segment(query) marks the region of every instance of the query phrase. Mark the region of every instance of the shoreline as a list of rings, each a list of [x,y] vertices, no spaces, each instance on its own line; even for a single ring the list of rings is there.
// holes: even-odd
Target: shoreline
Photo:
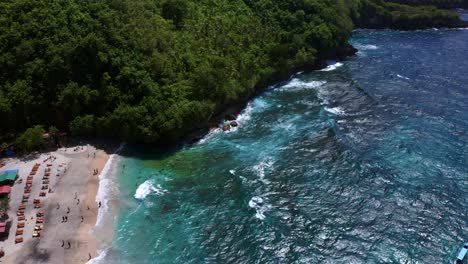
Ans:
[[[97,238],[92,233],[93,228],[95,227],[98,219],[100,209],[92,207],[88,211],[85,207],[80,208],[80,213],[86,220],[81,224],[76,232],[76,236],[79,240],[87,242],[82,247],[67,259],[65,259],[65,263],[76,263],[75,261],[79,259],[82,262],[86,263],[90,260],[88,254],[90,254],[92,259],[98,255],[98,245]],[[98,204],[97,198],[100,182],[99,178],[93,175],[93,177],[90,177],[86,185],[87,192],[85,197],[85,204]],[[101,150],[98,150],[96,158],[91,163],[91,168],[96,168],[101,173],[110,160],[110,155]]]

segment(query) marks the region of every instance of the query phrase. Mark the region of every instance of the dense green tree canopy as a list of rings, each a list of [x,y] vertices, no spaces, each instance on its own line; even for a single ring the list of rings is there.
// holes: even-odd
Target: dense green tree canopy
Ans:
[[[271,80],[286,76],[295,70],[312,66],[345,45],[353,27],[353,21],[360,26],[382,26],[411,28],[412,22],[417,20],[417,27],[429,24],[436,17],[437,25],[456,20],[450,13],[432,8],[418,9],[377,0],[196,0],[163,0],[159,1],[127,0],[5,0],[0,3],[0,115],[2,122],[0,133],[2,141],[11,140],[30,127],[40,124],[70,131],[76,135],[104,135],[132,141],[156,142],[177,140],[198,128],[205,127],[212,116],[226,105],[243,101]]]

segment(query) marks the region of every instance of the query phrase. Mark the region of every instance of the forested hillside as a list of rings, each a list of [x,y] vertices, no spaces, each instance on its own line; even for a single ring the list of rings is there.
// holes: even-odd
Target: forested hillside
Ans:
[[[196,0],[164,0],[160,1],[126,0],[5,0],[0,3],[0,141],[11,142],[26,129],[37,125],[54,126],[78,136],[102,135],[130,141],[151,142],[172,142],[180,139],[195,129],[206,127],[213,114],[220,111],[226,105],[244,101],[257,90],[272,80],[284,77],[298,69],[310,68],[345,46],[353,28],[353,21],[359,26],[408,28],[445,25],[456,26],[459,21],[456,15],[431,8],[420,9],[374,0],[301,0]]]

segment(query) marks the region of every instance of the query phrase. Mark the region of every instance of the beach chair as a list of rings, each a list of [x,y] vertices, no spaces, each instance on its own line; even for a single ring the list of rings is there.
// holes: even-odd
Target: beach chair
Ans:
[[[29,195],[23,195],[23,199],[29,199]]]
[[[44,216],[44,212],[42,211],[40,211],[36,213],[36,217],[43,217]]]
[[[33,204],[40,203],[40,199],[34,199],[33,202]]]
[[[42,225],[35,225],[34,230],[37,231],[41,231],[42,229]]]
[[[43,175],[46,176],[50,176],[50,174],[51,173],[47,172]]]
[[[23,235],[23,231],[24,230],[21,229],[17,230],[15,235],[18,236],[19,236]]]
[[[17,216],[24,216],[24,211],[18,211],[17,214]]]
[[[29,180],[33,180],[33,176],[28,176],[27,178],[28,182]]]
[[[19,238],[15,238],[15,244],[22,243],[23,242],[23,238],[21,237],[17,237]]]
[[[36,224],[41,223],[45,222],[44,221],[44,219],[42,218],[36,218]]]
[[[36,203],[34,206],[35,209],[41,208],[41,203]]]
[[[26,184],[31,185],[33,184],[33,180],[27,180]]]
[[[26,206],[24,205],[19,205],[18,209],[21,210],[25,210],[26,208]],[[24,200],[24,195],[23,198]]]
[[[34,231],[32,237],[35,238],[40,237],[40,232],[38,231]]]
[[[28,199],[24,199],[20,202],[23,204],[27,203],[28,201]]]
[[[24,221],[25,220],[25,216],[19,216],[17,217],[18,221]]]
[[[44,197],[46,196],[46,192],[40,192],[39,196]]]
[[[24,222],[21,222],[17,223],[17,228],[24,228],[25,225]]]
[[[31,193],[31,189],[29,188],[25,188],[24,193]]]

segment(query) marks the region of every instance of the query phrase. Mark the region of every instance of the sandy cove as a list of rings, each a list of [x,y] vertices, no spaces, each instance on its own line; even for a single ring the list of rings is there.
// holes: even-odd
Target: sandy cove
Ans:
[[[8,238],[0,243],[6,254],[2,261],[4,263],[86,263],[89,259],[97,257],[97,248],[96,241],[91,232],[96,223],[99,206],[95,200],[99,185],[99,177],[93,173],[96,168],[101,172],[109,158],[109,154],[92,146],[84,146],[78,149],[74,148],[62,149],[22,161],[15,159],[9,160],[5,167],[0,170],[19,168],[19,177],[12,188],[10,196],[10,208],[8,213],[12,221]],[[35,163],[42,164],[33,179],[32,191],[26,206],[25,214],[26,218],[22,243],[15,244],[15,235],[17,228],[17,219],[16,214],[22,199],[26,180]],[[53,191],[44,197],[39,197],[43,184],[42,180],[47,164],[52,164],[49,188]],[[36,213],[40,211],[44,212],[44,223],[40,238],[33,238],[32,234],[36,221]],[[33,199],[41,198],[42,208],[34,209]],[[48,161],[42,162],[49,156],[57,157],[53,162]],[[63,223],[63,217],[68,217],[67,221]],[[18,183],[21,178],[23,183]]]

